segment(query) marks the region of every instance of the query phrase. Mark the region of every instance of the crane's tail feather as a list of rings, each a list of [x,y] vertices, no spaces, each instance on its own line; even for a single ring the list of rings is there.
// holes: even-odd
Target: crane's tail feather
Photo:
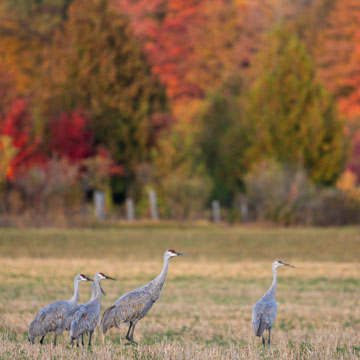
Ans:
[[[115,326],[115,306],[111,306],[113,307],[108,308],[103,314],[100,325],[102,333],[104,334],[111,328]]]
[[[258,329],[256,330],[256,334],[254,334],[258,337],[262,336],[261,335],[261,326],[262,320],[260,317],[259,326],[258,324]]]
[[[266,328],[267,328],[267,324],[265,320],[260,317],[258,320],[258,321],[254,327],[254,330],[255,336],[260,337],[263,333]]]

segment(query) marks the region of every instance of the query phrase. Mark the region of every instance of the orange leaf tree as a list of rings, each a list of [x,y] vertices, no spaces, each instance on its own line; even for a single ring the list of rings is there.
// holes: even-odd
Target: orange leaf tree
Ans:
[[[84,109],[90,118],[90,126],[95,138],[95,145],[101,144],[109,150],[114,161],[123,165],[127,176],[131,179],[137,164],[148,159],[153,139],[153,132],[158,130],[158,124],[153,123],[153,115],[166,111],[166,99],[162,88],[150,68],[125,16],[114,11],[108,0],[77,0],[70,6],[68,20],[61,31],[56,32],[53,45],[48,52],[47,61],[44,65],[42,110],[44,115],[51,118],[65,111],[72,111],[77,108]]]

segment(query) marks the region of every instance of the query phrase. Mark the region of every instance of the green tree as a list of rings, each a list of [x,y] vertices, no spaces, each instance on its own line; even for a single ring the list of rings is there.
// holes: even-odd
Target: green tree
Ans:
[[[53,46],[49,49],[48,60],[44,67],[42,110],[48,118],[54,116],[56,112],[67,111],[77,108],[81,108],[88,112],[97,143],[103,144],[111,153],[113,160],[123,165],[127,178],[132,179],[137,165],[149,158],[149,151],[157,124],[152,121],[153,115],[164,111],[166,103],[163,89],[153,75],[141,50],[141,46],[134,38],[126,18],[111,8],[108,0],[77,0],[69,7],[68,19],[63,28],[55,34]]]
[[[259,56],[257,70],[258,77],[253,83],[246,100],[245,122],[251,145],[246,154],[255,161],[256,156],[263,157],[272,157],[282,163],[287,163],[304,167],[308,172],[310,177],[314,182],[324,184],[332,184],[343,170],[345,156],[345,145],[343,125],[337,114],[334,101],[321,84],[316,81],[314,67],[300,40],[284,27],[274,30],[269,39],[269,45]],[[231,134],[234,138],[231,143],[236,143],[236,136],[245,129],[240,126],[238,130]],[[235,151],[236,156],[242,155]]]
[[[212,180],[213,185],[212,198],[220,200],[224,204],[231,205],[234,194],[237,188],[241,187],[239,181],[241,174],[237,173],[241,168],[237,167],[236,170],[231,162],[235,159],[228,153],[231,152],[228,141],[231,133],[241,120],[241,100],[242,81],[241,77],[233,76],[233,78],[224,85],[221,90],[208,96],[207,101],[207,107],[201,119],[201,130],[198,137],[201,150],[202,158],[206,167],[208,174]]]

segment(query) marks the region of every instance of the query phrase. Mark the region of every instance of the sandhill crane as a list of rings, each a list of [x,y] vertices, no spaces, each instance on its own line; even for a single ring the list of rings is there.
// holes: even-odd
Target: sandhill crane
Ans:
[[[107,309],[104,313],[101,320],[101,329],[104,335],[107,331],[107,330],[113,327],[119,328],[121,323],[125,323],[130,324],[126,335],[126,339],[134,343],[134,330],[138,321],[145,316],[155,302],[159,299],[163,285],[165,281],[168,269],[168,263],[170,258],[177,256],[187,256],[187,255],[179,253],[172,249],[170,249],[164,252],[164,263],[162,271],[157,277],[147,284],[128,293],[123,295],[115,302],[113,306]]]
[[[89,346],[91,346],[91,340],[93,332],[99,320],[100,315],[100,311],[102,299],[102,289],[100,285],[100,280],[105,279],[117,280],[100,272],[94,276],[95,295],[92,300],[82,306],[75,314],[70,327],[70,335],[71,343],[85,333],[89,333]]]
[[[79,283],[82,281],[93,281],[83,274],[77,274],[74,279],[74,296],[69,300],[58,301],[48,305],[39,311],[34,320],[30,323],[28,333],[28,340],[34,344],[36,337],[41,336],[40,344],[43,344],[44,338],[48,332],[55,332],[54,343],[54,347],[56,344],[56,337],[65,330],[65,322],[67,317],[75,307],[77,305],[79,294]]]
[[[69,315],[66,320],[65,330],[70,331],[71,324],[75,316],[76,312],[77,312],[86,304],[78,304]],[[96,285],[93,281],[92,286],[92,296],[90,300],[91,301],[95,298],[96,294]],[[84,346],[83,335],[82,333],[81,338],[83,347]],[[101,287],[102,294],[103,293],[105,296],[105,293]],[[79,346],[79,339],[77,342],[77,346]]]
[[[277,268],[282,266],[286,266],[295,268],[295,266],[285,263],[281,260],[277,260],[272,264],[273,276],[273,280],[270,288],[265,294],[254,306],[252,312],[252,325],[254,332],[255,336],[262,337],[262,342],[265,347],[265,339],[263,334],[266,329],[268,330],[268,345],[270,345],[271,328],[276,317],[278,304],[275,300],[276,289],[277,283]]]

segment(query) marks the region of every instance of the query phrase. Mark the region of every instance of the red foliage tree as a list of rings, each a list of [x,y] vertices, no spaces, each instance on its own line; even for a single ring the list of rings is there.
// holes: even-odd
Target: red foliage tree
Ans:
[[[319,66],[319,74],[325,84],[328,88],[338,100],[339,104],[339,108],[347,120],[346,124],[348,133],[353,145],[352,152],[347,166],[351,171],[355,172],[359,182],[360,176],[359,154],[360,132],[360,2],[357,0],[338,0],[329,18],[329,24],[323,35],[322,40],[323,47],[319,48],[318,62]]]
[[[358,183],[360,183],[360,132],[357,132],[353,135],[352,140],[352,144],[353,144],[351,157],[350,160],[347,165],[347,169],[349,170],[356,175],[357,184]]]
[[[135,34],[144,42],[144,48],[154,72],[166,87],[167,93],[173,104],[185,103],[189,100],[202,98],[205,93],[219,87],[219,82],[227,78],[231,72],[239,68],[247,68],[261,43],[261,35],[272,24],[275,4],[270,0],[211,0],[156,0],[152,1],[144,0],[117,0],[119,10],[126,13],[131,20]]]
[[[50,150],[61,157],[67,157],[72,163],[77,162],[92,155],[93,153],[93,142],[94,138],[89,126],[89,120],[83,112],[76,109],[75,111],[63,113],[52,122],[50,126],[50,132],[51,136],[50,145]]]
[[[186,76],[192,65],[190,60],[194,51],[193,42],[194,29],[195,29],[203,24],[202,10],[204,5],[204,0],[173,0],[168,2],[164,18],[159,25],[153,32],[154,36],[145,46],[150,62],[153,66],[154,73],[158,75],[161,82],[166,85],[167,95],[171,100],[176,101],[202,96],[203,92],[196,82],[188,80]]]
[[[349,94],[341,99],[341,109],[345,114],[351,118],[355,118],[360,119],[360,7],[359,5],[358,22],[358,28],[354,38],[356,46],[351,58],[349,65],[351,72],[348,78],[344,80],[344,84],[349,90]]]
[[[323,46],[319,48],[318,60],[320,76],[328,88],[340,101],[340,107],[346,116],[351,116],[354,112],[358,114],[359,106],[355,100],[360,83],[360,48],[359,44],[360,38],[360,4],[358,0],[338,0],[329,18],[329,24],[323,35],[322,40]]]
[[[13,144],[17,150],[16,154],[10,165],[10,170],[8,174],[8,178],[13,178],[21,171],[37,164],[42,164],[46,157],[40,152],[39,147],[40,143],[39,139],[32,138],[32,122],[28,107],[29,105],[26,99],[22,98],[17,98],[12,103],[6,115],[2,118],[0,118],[0,134],[11,137]]]

